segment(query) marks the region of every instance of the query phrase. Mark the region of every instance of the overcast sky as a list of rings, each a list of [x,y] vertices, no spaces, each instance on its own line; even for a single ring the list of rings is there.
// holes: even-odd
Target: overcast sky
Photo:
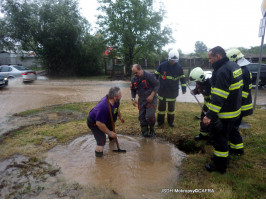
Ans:
[[[176,44],[171,44],[164,48],[166,51],[169,48],[181,49],[183,53],[190,53],[194,52],[196,41],[202,41],[209,48],[211,48],[219,45],[226,49],[233,47],[242,47],[249,48],[252,46],[260,46],[262,40],[258,36],[260,21],[262,18],[261,8],[262,0],[164,0],[165,9],[167,12],[167,17],[164,23],[170,25],[173,30],[173,36],[176,41]],[[82,15],[87,18],[90,23],[94,26],[95,25],[98,5],[97,0],[79,0]]]

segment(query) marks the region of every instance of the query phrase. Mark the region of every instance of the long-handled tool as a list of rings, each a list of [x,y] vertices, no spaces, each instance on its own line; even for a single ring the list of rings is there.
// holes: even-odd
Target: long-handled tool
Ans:
[[[215,121],[213,121],[212,119],[211,124],[219,130],[222,130],[223,125],[220,119],[219,118]],[[193,93],[193,95],[197,101],[203,112],[206,117],[206,113],[208,113],[204,111],[202,105],[201,104],[195,95]],[[191,92],[191,87],[190,89],[189,84],[187,85]]]
[[[206,116],[206,112],[204,112],[203,107],[196,96],[195,96],[194,92],[193,95],[198,103],[201,109]],[[189,85],[190,84],[187,85],[190,90],[191,91],[192,91]]]
[[[110,117],[111,123],[113,131],[114,133],[115,131],[115,127],[113,119],[113,117],[110,104],[108,94],[107,96],[107,101]],[[112,150],[115,152],[127,153],[126,152],[126,150],[121,150],[119,145],[117,137],[116,136],[115,141],[117,146],[117,150]]]

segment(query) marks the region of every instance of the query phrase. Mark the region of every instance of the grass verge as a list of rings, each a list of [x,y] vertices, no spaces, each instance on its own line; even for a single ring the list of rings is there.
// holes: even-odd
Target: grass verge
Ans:
[[[215,172],[211,173],[205,171],[204,167],[205,163],[209,162],[213,151],[212,147],[205,144],[205,142],[194,142],[193,137],[198,134],[199,128],[199,120],[194,116],[199,116],[200,112],[197,104],[193,103],[177,103],[175,114],[175,127],[171,128],[167,124],[160,128],[156,128],[156,133],[157,137],[161,137],[175,144],[181,150],[188,154],[181,167],[180,179],[176,181],[176,186],[169,191],[167,198],[187,198],[191,199],[196,198],[228,199],[237,198],[265,198],[265,139],[266,133],[264,120],[266,116],[265,110],[258,108],[252,116],[244,118],[244,121],[249,123],[251,129],[242,129],[241,133],[244,139],[245,151],[245,155],[238,157],[231,157],[230,163],[227,173],[223,175]],[[46,124],[30,126],[10,133],[1,138],[0,149],[0,159],[6,158],[14,154],[20,154],[31,157],[41,157],[43,153],[60,143],[66,143],[84,134],[88,134],[89,130],[86,125],[86,118],[79,120],[72,120],[65,123],[55,124],[46,123]],[[116,129],[119,134],[132,135],[136,135],[140,134],[140,128],[138,120],[138,109],[132,106],[130,101],[121,101],[121,110],[126,122],[123,124],[118,120],[116,124]],[[68,104],[48,107],[19,113],[19,116],[34,116],[34,114],[50,111],[71,112],[78,112],[83,113],[85,117],[97,102],[90,103]],[[196,190],[198,189],[207,189],[205,190]],[[195,192],[189,192],[190,190]]]

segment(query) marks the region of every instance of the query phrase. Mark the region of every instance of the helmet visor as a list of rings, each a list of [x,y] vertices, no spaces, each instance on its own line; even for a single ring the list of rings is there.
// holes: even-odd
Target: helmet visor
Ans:
[[[245,66],[251,63],[247,60],[248,59],[242,58],[238,60],[237,63],[240,67]]]

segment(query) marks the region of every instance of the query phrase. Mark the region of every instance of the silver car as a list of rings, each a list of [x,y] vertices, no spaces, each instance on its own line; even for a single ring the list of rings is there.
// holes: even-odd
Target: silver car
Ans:
[[[37,77],[36,72],[29,69],[23,66],[19,65],[1,65],[0,68],[0,75],[4,76],[8,78],[22,77],[24,82],[31,81],[33,81],[37,79]]]

